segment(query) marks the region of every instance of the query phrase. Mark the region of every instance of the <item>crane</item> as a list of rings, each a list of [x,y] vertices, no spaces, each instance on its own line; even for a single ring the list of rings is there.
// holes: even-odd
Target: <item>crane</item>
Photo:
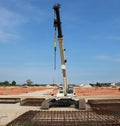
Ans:
[[[54,9],[55,17],[54,22],[55,32],[57,28],[58,32],[58,37],[59,45],[61,60],[61,66],[63,78],[63,86],[64,96],[67,96],[67,92],[68,88],[67,79],[66,66],[66,62],[67,60],[65,58],[65,53],[63,52],[65,52],[63,40],[62,30],[61,25],[60,14],[59,10],[60,6],[60,4],[55,4],[53,8]],[[56,52],[56,44],[54,44],[54,49]]]
[[[41,109],[49,109],[51,107],[72,107],[70,106],[74,107],[73,106],[76,108],[83,109],[81,110],[86,109],[85,99],[80,99],[78,100],[74,98],[74,93],[72,88],[68,86],[67,79],[66,64],[65,53],[63,52],[65,52],[63,40],[62,30],[61,25],[60,14],[59,10],[60,6],[60,4],[55,4],[53,7],[55,15],[54,23],[55,31],[55,36],[56,34],[56,28],[58,31],[58,36],[59,46],[60,52],[61,62],[61,66],[63,78],[63,90],[64,94],[63,92],[64,96],[62,97],[59,98],[61,99],[53,98],[47,99],[43,101],[41,105]],[[54,42],[54,50],[56,54],[56,42],[55,40]],[[70,97],[73,96],[72,98]],[[56,36],[55,39],[56,40]]]

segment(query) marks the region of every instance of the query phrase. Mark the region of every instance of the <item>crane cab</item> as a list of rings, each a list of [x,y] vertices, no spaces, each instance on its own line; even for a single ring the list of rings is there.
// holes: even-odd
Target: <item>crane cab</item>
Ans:
[[[74,91],[74,87],[72,86],[68,86],[67,92],[67,96],[64,96],[64,91],[63,86],[59,86],[58,93],[57,94],[57,98],[65,98],[63,97],[67,98],[65,97],[72,98],[76,96]]]

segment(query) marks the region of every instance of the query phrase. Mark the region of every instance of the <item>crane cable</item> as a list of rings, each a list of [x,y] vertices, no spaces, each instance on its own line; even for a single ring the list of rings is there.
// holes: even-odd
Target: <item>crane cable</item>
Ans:
[[[56,41],[57,43],[56,34],[56,28],[55,26],[54,38],[54,70],[56,70]]]

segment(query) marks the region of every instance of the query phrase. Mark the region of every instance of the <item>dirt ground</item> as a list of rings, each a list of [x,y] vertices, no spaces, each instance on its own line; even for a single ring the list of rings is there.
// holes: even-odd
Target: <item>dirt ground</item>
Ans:
[[[75,88],[75,92],[77,96],[85,96],[98,95],[120,95],[120,89],[118,88],[104,88],[106,87],[102,88],[98,87],[99,88]]]
[[[17,98],[21,98],[21,100],[27,98],[50,98],[52,97],[51,94],[56,94],[58,90],[56,87],[23,87],[20,86],[16,87],[0,87],[0,98],[13,98],[11,97]],[[120,90],[116,88],[81,88],[77,87],[76,89],[75,87],[75,92],[77,96],[75,97],[80,98],[84,98],[86,101],[90,99],[120,99]],[[36,107],[37,106],[20,106],[20,103],[12,104],[2,104],[1,102],[0,107],[0,126],[4,126],[11,121],[16,118],[20,115],[24,113],[29,110],[40,110],[40,106]]]
[[[0,87],[0,95],[16,95],[26,93],[26,94],[29,93],[37,91],[47,90],[49,89],[53,89],[49,92],[48,93],[49,95],[53,94],[57,94],[58,90],[57,87],[52,87],[54,88],[50,87],[44,87],[38,86],[34,87],[36,86],[32,87],[25,87],[19,86],[17,87]],[[74,90],[77,96],[85,96],[100,95],[120,95],[120,88],[84,88],[76,87]]]
[[[51,89],[49,87],[47,88],[48,87],[37,86],[27,87],[19,86],[15,86],[9,87],[11,86],[7,87],[0,87],[0,95],[8,95],[19,94],[32,92],[45,90],[47,89]]]
[[[21,98],[21,100],[25,98],[51,98],[51,95],[56,95],[58,91],[58,88],[56,87],[43,87],[39,86],[35,87],[25,87],[19,86],[17,87],[0,87],[0,97],[6,97]],[[119,99],[120,97],[120,88],[85,88],[75,87],[74,90],[75,94],[76,92],[76,96],[79,100],[79,98],[85,98],[87,103],[87,100],[92,99]]]

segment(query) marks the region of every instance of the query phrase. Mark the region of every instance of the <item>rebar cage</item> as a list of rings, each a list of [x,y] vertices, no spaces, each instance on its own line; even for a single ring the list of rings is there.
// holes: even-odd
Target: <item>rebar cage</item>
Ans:
[[[75,110],[77,111],[29,111],[20,116],[8,124],[6,125],[9,126],[120,126],[120,112],[118,111],[104,111],[100,110],[94,111],[79,111]]]

